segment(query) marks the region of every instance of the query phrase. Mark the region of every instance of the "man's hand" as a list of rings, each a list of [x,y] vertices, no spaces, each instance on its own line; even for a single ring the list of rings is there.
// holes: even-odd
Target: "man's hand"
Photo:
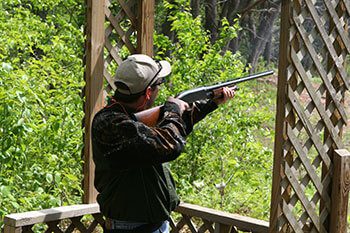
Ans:
[[[221,89],[215,91],[214,93],[214,97],[213,101],[218,105],[225,103],[229,100],[233,98],[235,95],[235,90],[238,88],[235,86],[233,87],[224,87]]]
[[[170,102],[174,103],[178,105],[180,109],[180,115],[182,115],[184,111],[185,111],[189,108],[189,104],[186,102],[179,99],[173,97],[169,97],[168,100]]]

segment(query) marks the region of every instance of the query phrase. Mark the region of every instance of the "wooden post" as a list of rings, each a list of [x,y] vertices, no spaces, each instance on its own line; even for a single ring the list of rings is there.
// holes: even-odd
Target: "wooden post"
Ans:
[[[283,152],[284,136],[286,133],[285,112],[285,108],[287,96],[287,80],[288,72],[287,68],[290,60],[290,48],[289,37],[290,33],[289,31],[290,27],[291,1],[287,0],[282,0],[281,17],[280,47],[278,75],[277,104],[277,107],[275,128],[276,132],[275,137],[274,153],[273,178],[271,198],[270,215],[270,224],[269,233],[279,232],[278,227],[278,219],[281,213],[281,188],[280,184],[282,179],[281,175],[282,163],[284,154]]]
[[[85,88],[85,104],[84,108],[85,114],[84,156],[84,175],[83,188],[84,192],[83,201],[85,203],[91,203],[95,202],[97,193],[94,187],[94,164],[92,158],[91,133],[91,124],[95,113],[103,107],[103,57],[105,33],[104,26],[105,12],[104,14],[105,0],[87,0],[87,12],[86,41],[86,60],[85,79],[86,83]]]
[[[347,233],[347,215],[349,194],[350,184],[350,152],[344,149],[338,149],[340,150],[335,150],[333,164],[334,162],[334,170],[332,186],[332,201],[330,227],[330,232],[335,233]]]
[[[21,233],[22,231],[22,227],[18,227],[10,226],[5,224],[4,227],[4,233]]]
[[[152,57],[153,55],[153,44],[154,22],[154,16],[155,4],[155,0],[140,0],[139,5],[138,27],[137,38],[137,52],[140,53],[148,55]]]

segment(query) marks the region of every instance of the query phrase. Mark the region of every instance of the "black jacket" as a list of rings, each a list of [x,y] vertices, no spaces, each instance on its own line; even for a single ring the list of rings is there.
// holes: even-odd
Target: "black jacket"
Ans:
[[[119,104],[115,103],[101,110],[94,118],[92,126],[92,135],[93,157],[96,166],[95,171],[95,187],[99,193],[97,199],[102,213],[107,217],[119,220],[152,223],[167,220],[171,212],[179,203],[179,199],[176,193],[174,181],[170,173],[167,163],[177,158],[184,148],[186,136],[190,133],[194,124],[210,112],[217,108],[216,104],[211,101],[202,101],[193,105],[192,110],[186,113],[184,118],[180,116],[178,105],[168,102],[162,108],[160,121],[156,127],[149,127],[137,121],[132,112]]]

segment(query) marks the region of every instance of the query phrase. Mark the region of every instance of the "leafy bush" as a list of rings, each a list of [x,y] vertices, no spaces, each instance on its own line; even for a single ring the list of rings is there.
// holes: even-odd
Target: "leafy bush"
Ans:
[[[77,9],[82,13],[80,1],[19,1],[3,0],[0,6],[0,29],[1,33],[0,40],[0,136],[1,140],[0,153],[0,220],[6,213],[20,212],[29,210],[46,208],[80,202],[82,192],[81,187],[81,164],[82,137],[81,120],[83,116],[82,101],[80,95],[83,84],[83,67],[82,63],[83,45],[83,34],[80,28],[84,19],[79,14],[74,19],[68,12]]]
[[[255,81],[250,82],[240,85],[240,89],[237,93],[235,99],[217,110],[197,125],[187,141],[185,153],[177,160],[172,163],[172,168],[178,185],[178,189],[183,201],[220,209],[263,219],[267,219],[269,212],[272,154],[271,148],[263,144],[266,137],[270,143],[273,132],[269,126],[273,117],[271,109],[262,105],[266,98],[263,86]],[[189,12],[188,1],[179,0],[172,4],[164,0],[164,5],[170,13],[169,18],[172,23],[172,29],[177,36],[176,44],[172,44],[169,39],[162,35],[156,35],[157,54],[159,58],[163,58],[167,51],[172,51],[170,59],[173,67],[173,73],[166,87],[161,93],[161,103],[168,96],[174,95],[186,89],[211,84],[243,75],[244,63],[239,53],[222,52],[224,47],[229,40],[237,35],[239,29],[237,25],[229,25],[225,19],[222,23],[223,27],[219,39],[214,45],[210,44],[208,34],[203,30],[200,16],[194,19]]]
[[[81,154],[82,144],[82,135],[81,122],[83,115],[81,92],[83,85],[83,37],[82,26],[84,22],[82,2],[75,0],[20,0],[3,0],[0,4],[0,91],[0,220],[5,214],[64,205],[80,203],[81,196],[82,164]],[[266,219],[269,207],[272,157],[271,147],[263,144],[270,143],[273,132],[270,128],[273,110],[269,109],[271,96],[266,97],[266,85],[254,81],[241,85],[234,100],[219,109],[197,125],[189,138],[185,153],[172,164],[180,195],[184,201]],[[240,55],[222,51],[228,40],[237,35],[239,28],[235,25],[230,25],[224,20],[220,38],[214,45],[210,45],[208,36],[201,26],[201,18],[193,19],[189,12],[188,1],[178,0],[173,4],[164,1],[164,6],[171,12],[168,18],[173,21],[172,28],[176,33],[178,42],[172,43],[164,35],[156,34],[157,58],[164,58],[167,51],[172,51],[169,60],[173,66],[173,75],[161,93],[158,103],[184,90],[225,80],[243,75],[244,64]]]

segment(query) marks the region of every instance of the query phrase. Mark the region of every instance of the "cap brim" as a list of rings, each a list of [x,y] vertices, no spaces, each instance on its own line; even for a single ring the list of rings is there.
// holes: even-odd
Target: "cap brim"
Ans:
[[[162,78],[168,76],[171,72],[171,66],[169,62],[164,60],[158,62],[161,64],[162,68],[162,69],[158,75],[158,77]]]

